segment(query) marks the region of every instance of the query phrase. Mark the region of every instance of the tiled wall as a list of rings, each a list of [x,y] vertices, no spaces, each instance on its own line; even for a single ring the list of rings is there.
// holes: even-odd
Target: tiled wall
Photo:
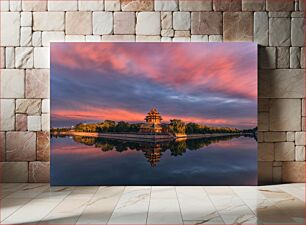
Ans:
[[[32,0],[1,0],[1,69],[0,80],[1,84],[0,103],[1,119],[0,128],[0,155],[2,171],[2,180],[6,182],[46,182],[49,178],[49,68],[49,42],[54,41],[196,41],[202,42],[237,41],[253,41],[261,45],[259,49],[259,152],[259,179],[260,183],[300,182],[305,180],[305,123],[306,113],[304,109],[305,86],[304,71],[304,0],[131,0],[97,0],[93,1],[77,0],[56,1]]]

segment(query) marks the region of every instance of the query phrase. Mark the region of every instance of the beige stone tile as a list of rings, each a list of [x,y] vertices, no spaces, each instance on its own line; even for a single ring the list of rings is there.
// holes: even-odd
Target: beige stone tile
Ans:
[[[42,116],[28,116],[27,119],[28,130],[31,131],[40,131],[42,130],[41,117]]]
[[[136,42],[160,42],[161,37],[159,36],[151,36],[137,35],[136,38]]]
[[[105,11],[120,11],[120,0],[108,0],[106,1],[105,2]]]
[[[29,182],[40,183],[45,183],[49,182],[50,176],[50,163],[48,162],[40,162],[36,161],[38,162],[29,162]]]
[[[294,161],[295,157],[295,149],[294,142],[278,142],[280,143],[275,143],[275,160],[278,161]]]
[[[281,183],[282,179],[281,174],[281,170],[282,170],[281,166],[274,166],[273,164],[273,184],[277,184]]]
[[[191,42],[208,42],[208,35],[191,35]]]
[[[175,37],[171,40],[174,42],[190,42],[191,38],[189,37]]]
[[[286,141],[286,132],[265,132],[264,135],[264,141],[267,142],[279,142]]]
[[[224,41],[253,41],[253,14],[249,12],[236,12],[232,13],[228,12],[223,13],[223,29]]]
[[[209,35],[209,42],[223,42],[223,36],[221,35]]]
[[[36,115],[40,114],[42,110],[41,101],[40,99],[16,99],[16,113],[24,113],[30,115]]]
[[[31,47],[18,47],[16,48],[15,49],[15,67],[17,68],[24,69],[29,68],[33,68],[33,48]]]
[[[164,29],[172,29],[173,27],[173,20],[172,13],[170,12],[161,12],[161,28]]]
[[[32,161],[36,159],[36,133],[32,132],[7,132],[6,137],[6,159],[9,161]]]
[[[2,0],[4,1],[0,1],[0,8],[1,12],[5,12],[9,11],[9,0]]]
[[[50,99],[43,99],[42,102],[42,113],[50,113]]]
[[[295,140],[295,132],[287,132],[287,139],[285,139],[289,142],[294,142]]]
[[[272,162],[258,162],[258,183],[259,185],[270,184],[272,183]]]
[[[77,11],[78,7],[78,0],[71,0],[67,1],[63,0],[48,0],[48,11]]]
[[[135,14],[134,12],[115,12],[114,15],[114,34],[135,34],[136,15]]]
[[[35,47],[34,50],[34,68],[38,69],[43,68],[50,68],[50,48],[48,47]]]
[[[270,101],[270,130],[273,131],[297,131],[301,130],[301,100],[299,99],[274,99]]]
[[[190,37],[191,35],[190,36],[190,31],[175,31],[174,36],[177,37]]]
[[[0,119],[1,117],[0,124],[0,130],[3,131],[10,131],[15,129],[15,100],[13,99],[0,99],[0,109],[1,107],[0,114]]]
[[[15,48],[13,47],[6,47],[5,50],[5,65],[6,69],[10,69],[15,68]]]
[[[40,161],[49,161],[50,159],[50,136],[49,132],[43,131],[39,132],[37,132],[37,160]]]
[[[42,130],[45,131],[50,131],[50,114],[42,114],[41,116]]]
[[[258,130],[261,131],[268,131],[269,129],[269,113],[265,112],[259,112],[258,117]]]
[[[259,67],[262,69],[275,69],[276,67],[276,48],[274,47],[259,47]]]
[[[30,27],[21,27],[20,46],[31,46],[32,40],[32,28]]]
[[[290,16],[290,12],[269,12],[269,17],[272,18],[289,18]]]
[[[172,42],[172,38],[170,37],[161,37],[161,42]]]
[[[16,12],[1,12],[1,28],[0,45],[3,46],[19,46],[20,38],[20,13]]]
[[[179,0],[179,7],[180,11],[212,11],[212,0],[196,0],[192,1],[192,4],[190,4],[190,0]]]
[[[269,112],[269,99],[259,98],[258,101],[258,112]]]
[[[64,12],[34,12],[33,15],[33,30],[36,31],[63,31],[65,27],[64,24],[65,17],[64,16]]]
[[[272,46],[290,46],[291,41],[290,40],[290,18],[270,18],[269,21],[269,45]]]
[[[178,11],[179,3],[178,5],[179,1],[177,0],[169,0],[167,1],[154,1],[154,10],[157,11]]]
[[[280,1],[271,0],[267,0],[266,2],[266,6],[268,11],[293,11],[294,7],[294,0]]]
[[[173,29],[176,30],[189,30],[191,25],[190,13],[188,12],[173,12]]]
[[[22,7],[22,3],[21,5],[22,1],[20,0],[16,0],[12,1],[12,0],[10,2],[10,10],[11,12],[18,11],[16,12],[21,11]]]
[[[264,11],[265,9],[265,0],[242,0],[242,10],[245,11]]]
[[[305,182],[305,162],[284,162],[282,168],[282,182]]]
[[[259,130],[258,135],[258,137],[257,138],[259,143],[264,142],[264,132],[260,132]]]
[[[93,34],[100,34],[98,35],[111,34],[113,31],[113,13],[111,12],[93,12]]]
[[[255,12],[254,15],[254,42],[258,43],[259,45],[268,46],[269,34],[268,26],[269,26],[268,20],[268,16],[267,12]]]
[[[1,177],[1,182],[28,182],[28,162],[0,162],[2,174]]]
[[[76,35],[82,34],[86,35],[87,34],[92,34],[92,13],[90,12],[66,12],[65,25],[66,34],[71,35],[77,34]]]
[[[49,72],[48,70],[38,69],[34,69],[36,70],[27,70],[26,73],[26,98],[49,98]]]
[[[298,145],[304,146],[305,144],[305,138],[306,134],[305,136],[306,133],[304,132],[296,132],[295,135],[295,144]]]
[[[296,146],[295,149],[295,161],[305,161],[305,146]]]
[[[32,38],[32,44],[34,47],[38,47],[42,46],[42,32],[40,31],[35,31],[34,33],[33,31]]]
[[[301,68],[301,49],[298,47],[290,47],[290,68],[298,69]]]
[[[65,41],[68,42],[84,42],[85,40],[85,35],[66,35],[65,37]]]
[[[1,98],[24,98],[24,72],[23,70],[11,69],[3,69],[0,71],[1,75],[1,90],[0,94]]]
[[[22,10],[25,11],[46,11],[47,9],[47,1],[45,0],[22,0]]]
[[[50,46],[50,42],[64,42],[65,38],[65,33],[62,31],[54,31],[56,32],[48,31],[44,31],[46,32],[42,32],[42,45],[45,46]]]
[[[194,34],[198,35],[209,34],[222,34],[222,13],[216,12],[192,12],[191,15],[191,33]]]
[[[19,131],[27,131],[27,115],[25,114],[16,114],[16,130]]]
[[[258,143],[258,161],[274,161],[274,143]]]
[[[234,12],[237,11],[241,11],[242,5],[241,1],[233,0],[213,0],[213,7],[214,11],[230,11]]]
[[[277,68],[289,68],[290,66],[290,54],[289,47],[277,47]]]
[[[86,35],[85,37],[85,41],[88,42],[101,42],[101,36],[99,35]]]
[[[109,42],[134,42],[135,40],[135,35],[103,35],[102,37],[102,41]]]
[[[104,0],[79,0],[78,3],[78,9],[81,11],[102,11],[104,8]]]
[[[264,98],[304,98],[305,92],[304,82],[305,80],[304,75],[304,71],[300,69],[278,69],[276,70],[259,70],[259,97]]]
[[[173,37],[174,35],[174,30],[172,29],[168,29],[164,30],[161,30],[161,36],[164,37]]]
[[[305,37],[304,32],[304,18],[292,18],[291,23],[291,38],[292,46],[299,46],[301,47],[305,46],[304,41]]]
[[[121,0],[121,7],[122,11],[152,11],[154,7],[154,0]]]
[[[32,13],[30,12],[21,12],[21,26],[30,27],[32,26]]]
[[[160,35],[161,30],[160,17],[160,12],[140,12],[137,14],[136,33],[138,35]]]

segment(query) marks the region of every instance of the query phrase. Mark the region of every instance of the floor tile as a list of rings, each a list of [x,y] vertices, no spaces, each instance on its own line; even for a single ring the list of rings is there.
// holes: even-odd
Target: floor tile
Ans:
[[[180,207],[182,215],[184,221],[188,220],[189,221],[204,221],[209,220],[215,218],[219,216],[214,206],[210,200],[206,193],[202,187],[177,187],[176,189]]]
[[[35,199],[33,199],[22,207],[20,208],[2,222],[2,224],[15,224],[26,223],[30,224],[37,223],[45,216],[54,208],[58,205],[61,200],[57,200],[57,201],[53,200]]]
[[[86,208],[85,209],[82,213],[77,222],[77,224],[106,224],[109,220],[125,188],[126,187],[100,187],[93,197],[87,204]]]
[[[147,219],[149,203],[150,201],[151,187],[126,187],[124,192],[115,208],[113,214],[107,224],[145,224]]]

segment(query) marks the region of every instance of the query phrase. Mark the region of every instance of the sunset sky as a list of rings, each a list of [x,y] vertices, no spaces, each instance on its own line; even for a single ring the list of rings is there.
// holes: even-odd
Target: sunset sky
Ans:
[[[130,122],[143,122],[146,114],[153,107],[157,107],[165,122],[174,118],[181,119],[186,122],[195,122],[208,125],[244,128],[252,128],[257,126],[257,45],[250,43],[51,43],[51,127],[70,126],[80,122],[95,122],[108,119],[118,121],[122,120]]]

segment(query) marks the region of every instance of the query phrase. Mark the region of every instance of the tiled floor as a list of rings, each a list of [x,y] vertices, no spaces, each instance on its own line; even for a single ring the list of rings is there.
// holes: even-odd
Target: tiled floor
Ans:
[[[34,224],[148,224],[274,224],[305,224],[305,184],[288,184],[271,186],[251,187],[133,187],[50,187],[46,184],[1,184],[1,224],[29,223]]]

